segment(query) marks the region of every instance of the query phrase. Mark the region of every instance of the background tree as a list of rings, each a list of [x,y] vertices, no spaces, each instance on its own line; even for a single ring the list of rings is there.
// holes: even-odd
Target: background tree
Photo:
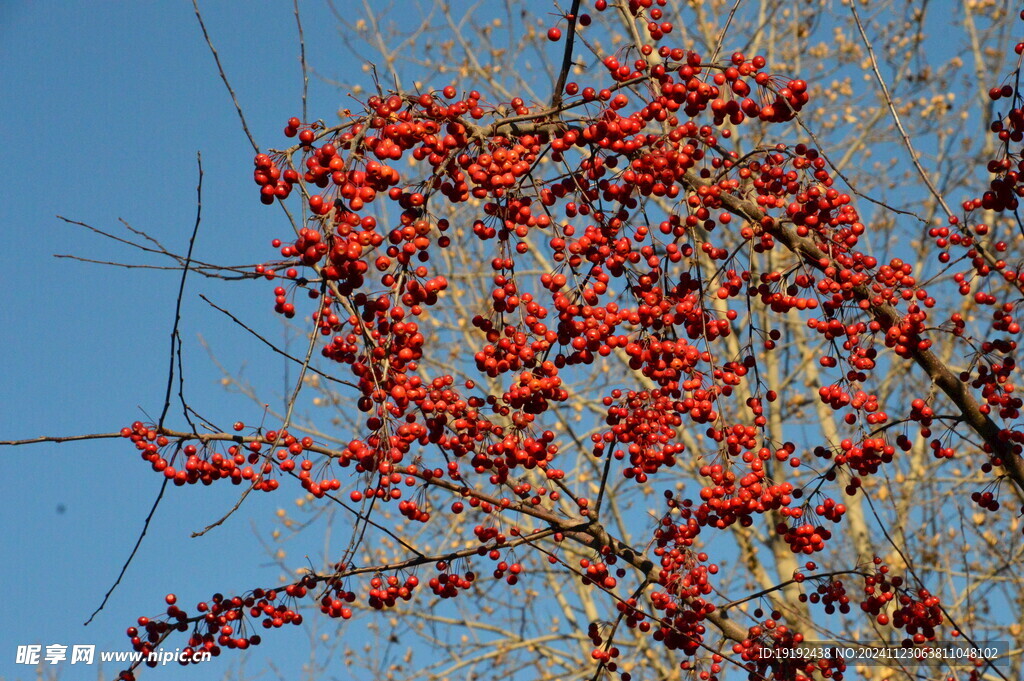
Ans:
[[[1014,393],[1017,278],[1018,57],[1005,66],[1015,19],[998,5],[960,7],[966,51],[934,59],[929,7],[907,4],[861,18],[857,7],[754,5],[597,2],[537,18],[512,7],[480,15],[437,5],[419,34],[398,35],[373,11],[348,24],[345,35],[376,64],[331,124],[297,115],[284,129],[294,146],[256,154],[254,176],[265,204],[279,203],[294,233],[274,243],[280,257],[243,274],[273,280],[275,307],[305,339],[286,350],[297,368],[283,408],[221,430],[184,402],[175,427],[173,374],[160,419],[122,430],[154,468],[175,485],[232,480],[244,490],[230,513],[244,513],[247,495],[298,483],[307,494],[299,514],[331,514],[345,544],[315,566],[285,564],[287,583],[216,597],[193,609],[168,597],[167,614],[140,622],[132,643],[148,651],[182,628],[193,648],[246,648],[273,629],[322,612],[345,621],[365,610],[391,610],[386,619],[369,619],[384,644],[344,652],[343,661],[395,678],[457,678],[479,669],[520,678],[800,677],[813,665],[768,663],[761,649],[791,647],[799,640],[924,641],[953,638],[1020,642],[1020,403]],[[980,663],[974,670],[928,669],[926,676],[1011,677],[1014,671]],[[184,271],[237,276],[188,253],[176,257]],[[863,678],[920,674],[920,670],[858,668]],[[286,531],[306,523],[285,513]],[[411,636],[432,645],[428,658]]]

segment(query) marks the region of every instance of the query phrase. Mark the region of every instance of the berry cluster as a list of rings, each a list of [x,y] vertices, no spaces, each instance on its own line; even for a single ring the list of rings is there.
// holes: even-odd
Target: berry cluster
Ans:
[[[684,451],[683,443],[675,442],[678,427],[683,423],[676,408],[676,402],[659,391],[630,391],[623,397],[621,390],[614,390],[610,396],[604,398],[604,403],[608,408],[607,424],[612,427],[608,432],[593,435],[595,456],[602,456],[607,444],[625,445],[626,449],[615,449],[612,456],[621,461],[628,451],[630,466],[623,470],[624,477],[634,479],[640,483],[646,482],[649,475],[655,474],[663,466],[673,467],[676,457]],[[621,400],[617,407],[612,400]]]
[[[151,464],[153,470],[162,474],[177,486],[200,483],[209,485],[218,480],[225,479],[237,485],[244,481],[252,485],[254,489],[268,492],[276,490],[279,484],[276,478],[270,477],[275,469],[274,463],[260,452],[266,442],[276,442],[276,433],[272,432],[260,437],[251,438],[244,448],[237,444],[230,445],[224,453],[213,451],[205,443],[201,448],[187,442],[192,437],[183,435],[177,437],[160,432],[154,427],[136,421],[129,427],[121,428],[120,435],[134,443],[142,458]],[[292,456],[288,450],[279,450],[277,460],[282,471],[291,470],[286,463]],[[298,445],[298,453],[302,453],[302,445]],[[173,464],[182,460],[178,467]]]

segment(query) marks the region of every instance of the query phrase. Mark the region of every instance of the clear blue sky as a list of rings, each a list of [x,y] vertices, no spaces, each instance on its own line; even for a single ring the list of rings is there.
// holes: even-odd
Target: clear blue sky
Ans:
[[[280,212],[260,206],[251,177],[252,155],[187,1],[170,2],[0,2],[0,143],[6,157],[0,228],[10,251],[2,277],[6,293],[0,305],[0,438],[113,431],[143,416],[140,406],[156,418],[162,403],[177,273],[116,269],[53,258],[55,253],[134,262],[159,262],[56,219],[58,213],[119,234],[119,216],[183,253],[195,214],[196,151],[203,153],[205,206],[196,254],[214,262],[236,264],[274,257],[268,241],[282,229]],[[112,582],[134,542],[161,482],[124,441],[106,441],[4,449],[0,457],[0,498],[4,499],[0,581],[5,591],[0,616],[0,679],[36,678],[35,670],[14,665],[17,644],[92,643],[103,649],[128,649],[124,630],[140,615],[155,615],[170,584],[189,607],[212,593],[274,583],[279,571],[265,559],[249,520],[269,530],[276,505],[292,503],[293,493],[248,501],[249,510],[200,540],[187,537],[226,511],[237,499],[238,487],[184,488],[167,495],[139,555],[107,607],[87,629],[81,626]],[[292,3],[207,3],[203,14],[258,139],[276,145],[286,118],[299,113],[301,82]],[[200,330],[227,368],[238,371],[248,359],[247,375],[259,384],[261,371],[275,380],[263,387],[280,395],[282,364],[197,299],[200,291],[279,338],[283,332],[271,312],[272,294],[264,283],[224,286],[195,277],[189,281],[182,330],[187,360],[186,387],[193,400],[222,424],[259,410],[217,386],[219,374],[195,339]],[[321,69],[347,68],[332,16],[318,3],[303,17]],[[287,677],[297,678],[308,632],[297,629],[279,633],[245,662],[255,670],[270,651]],[[206,672],[169,666],[144,676],[171,679],[217,678],[242,658],[231,654]],[[311,111],[330,116],[342,99],[332,88],[312,82]],[[96,679],[97,667],[59,665],[62,680]],[[310,534],[311,547],[290,546],[290,559],[319,553],[323,543]]]

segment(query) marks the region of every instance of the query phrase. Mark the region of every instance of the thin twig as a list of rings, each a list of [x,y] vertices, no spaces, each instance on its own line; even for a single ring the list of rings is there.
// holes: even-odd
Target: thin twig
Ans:
[[[61,215],[56,215],[57,219],[69,224],[83,227],[95,233],[115,241],[128,245],[145,252],[163,255],[170,255],[167,251],[162,248],[159,250],[147,247],[129,240],[114,235],[92,226],[86,223],[68,218]]]
[[[604,637],[605,641],[603,647],[605,651],[609,651],[613,643],[615,634],[623,619],[631,609],[627,608],[621,608],[617,617],[608,634]],[[649,577],[645,577],[634,591],[627,602],[637,599],[650,584],[651,582]],[[597,667],[590,681],[598,681],[607,664],[607,658],[602,658]]]
[[[859,190],[841,170],[841,163],[834,163],[815,134],[798,113],[794,112],[794,119],[815,144],[818,152],[822,156],[838,177],[842,179],[852,193],[869,202],[894,213],[911,217],[927,225],[927,220],[913,212],[897,208],[873,197]]]
[[[596,517],[600,517],[601,509],[607,488],[607,484],[613,457],[612,452],[610,451],[605,453],[606,458],[603,469],[597,498],[594,511]]]
[[[142,529],[131,552],[123,564],[119,573],[116,579],[104,596],[100,604],[83,624],[85,626],[89,625],[100,611],[102,611],[114,591],[120,583],[133,559],[137,553],[146,534],[156,511],[163,497],[170,478],[164,477],[157,495],[144,521]]]
[[[275,439],[269,444],[264,460],[271,456],[279,441],[290,425],[296,402],[304,382],[305,376],[310,364],[312,353],[319,335],[319,325],[314,325],[310,335],[310,339],[305,357],[302,363],[302,367],[295,385],[281,428],[277,431]],[[253,483],[245,489],[238,500],[232,508],[218,520],[199,531],[193,532],[191,536],[195,538],[203,535],[222,524],[237,510],[262,478],[262,475],[254,478]],[[321,286],[321,298],[326,290],[326,279]]]
[[[129,222],[122,218],[118,218],[118,221],[127,229],[133,233],[145,239],[155,245],[165,253],[169,253],[168,249],[158,240],[151,235],[143,231],[133,227]]]
[[[44,436],[20,440],[8,440],[0,441],[0,446],[19,446],[32,444],[53,443],[58,443],[98,439],[108,439],[121,437],[121,432],[113,432],[111,433],[105,433],[89,434],[70,436]]]
[[[867,51],[874,74],[895,124],[917,172],[948,218],[953,219],[955,215],[943,196],[936,187],[929,175],[920,162],[916,151],[902,123],[883,77],[880,72],[872,45],[867,35],[853,1],[849,2],[851,12]],[[991,266],[997,261],[994,255],[980,242],[973,246]],[[1013,282],[1013,286],[1024,294],[1024,281],[1018,279]],[[1018,224],[1024,234],[1024,226],[1017,215]],[[1020,74],[1020,59],[1018,65],[1017,78]]]
[[[243,322],[229,311],[217,305],[211,301],[204,295],[200,293],[199,297],[209,305],[227,316],[235,323],[266,345],[276,353],[298,364],[302,364],[302,360],[294,356],[279,348]],[[337,378],[310,366],[308,370],[332,382],[350,387],[359,388],[356,384]]]
[[[913,165],[933,196],[949,217],[953,217],[954,214],[920,162],[916,151],[906,130],[903,125],[883,77],[880,72],[872,45],[867,35],[856,8],[854,1],[849,1],[849,7],[869,57],[873,72],[882,92],[885,101],[912,161]]]
[[[303,26],[301,22],[299,9],[298,0],[294,0],[293,4],[295,17],[298,33],[300,49],[300,60],[302,71],[303,82],[302,93],[302,121],[308,121],[307,98],[309,78],[305,47]]]
[[[183,380],[180,374],[181,361],[180,354],[180,340],[179,329],[184,288],[201,219],[202,205],[202,188],[203,174],[201,154],[197,153],[198,174],[197,195],[197,214],[188,249],[176,299],[175,314],[171,335],[171,344],[168,377],[163,408],[156,428],[162,431],[170,405],[175,376],[175,360],[179,367],[179,394],[186,420],[192,425],[183,394]],[[110,597],[120,583],[130,565],[137,553],[166,490],[169,479],[165,477],[148,514],[134,546],[114,582],[103,597],[102,601],[84,624],[89,625],[99,612],[103,610]]]
[[[900,557],[910,574],[919,585],[923,587],[923,582],[918,576],[913,566],[913,562],[900,548],[887,530],[879,515],[869,494],[864,494],[869,508],[885,538]],[[958,624],[956,620],[940,602],[938,606],[940,610],[956,629],[964,640],[973,647],[978,647],[978,645],[969,634],[964,631],[964,627]],[[980,655],[985,661],[987,667],[992,669],[999,677],[1007,681],[1009,680],[996,665],[993,659]]]
[[[180,342],[179,329],[181,317],[181,310],[186,280],[190,267],[196,238],[201,221],[202,207],[202,190],[203,174],[201,154],[197,152],[198,175],[197,194],[197,209],[195,222],[190,238],[176,299],[174,320],[171,335],[171,355],[164,404],[156,427],[163,428],[170,405],[172,388],[175,372],[174,364],[176,348],[180,350]]]
[[[729,29],[733,19],[739,7],[743,0],[736,0],[729,14],[722,30],[719,34],[716,46],[711,57],[710,62],[713,63],[717,60],[724,42],[725,37]]]
[[[257,152],[261,151],[249,129],[242,109],[235,93],[227,78],[223,68],[217,51],[212,42],[207,30],[198,5],[198,0],[193,0],[193,5],[195,13],[205,39],[218,68],[220,76],[231,97],[243,129],[253,148]]]
[[[53,254],[55,258],[69,259],[90,263],[134,269],[180,270],[184,267],[186,258],[167,249],[155,239],[146,233],[132,227],[122,219],[118,220],[130,231],[157,245],[157,249],[120,237],[80,221],[57,215],[58,219],[66,223],[84,228],[98,235],[132,247],[146,253],[165,256],[177,262],[179,266],[165,266],[98,260],[70,254]],[[208,278],[217,278],[229,280],[238,279],[255,279],[264,276],[253,272],[255,264],[237,265],[219,265],[194,259],[190,262],[192,271]],[[217,272],[235,272],[241,276],[228,277]]]

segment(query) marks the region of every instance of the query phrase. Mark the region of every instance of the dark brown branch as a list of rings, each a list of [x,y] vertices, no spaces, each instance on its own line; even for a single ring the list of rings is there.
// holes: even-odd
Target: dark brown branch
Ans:
[[[573,0],[568,19],[568,25],[566,33],[566,40],[560,72],[553,90],[550,108],[556,110],[560,107],[567,77],[573,62],[573,54],[578,16],[581,0]]]

